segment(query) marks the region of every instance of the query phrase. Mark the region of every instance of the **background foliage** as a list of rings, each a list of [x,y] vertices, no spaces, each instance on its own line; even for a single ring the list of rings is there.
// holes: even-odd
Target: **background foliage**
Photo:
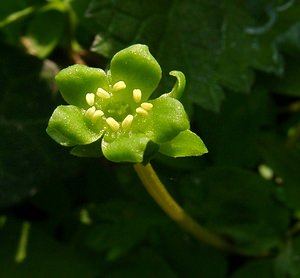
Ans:
[[[300,221],[300,77],[300,5],[298,0],[189,0],[185,1],[147,0],[12,0],[0,2],[0,248],[0,277],[201,277],[205,278],[300,277]],[[161,156],[153,161],[153,165],[172,194],[184,208],[208,228],[229,240],[241,249],[248,256],[241,256],[226,254],[201,244],[184,232],[165,216],[145,192],[130,165],[110,163],[100,159],[80,159],[69,155],[68,150],[57,145],[44,132],[54,107],[62,102],[52,78],[62,67],[83,61],[89,65],[104,68],[115,52],[134,43],[148,44],[152,53],[162,66],[164,77],[157,94],[168,91],[173,80],[167,76],[171,69],[181,70],[186,74],[188,86],[183,100],[188,110],[193,130],[201,136],[210,152],[201,158],[172,159]],[[15,260],[21,229],[25,221],[31,223],[26,259],[19,264]]]

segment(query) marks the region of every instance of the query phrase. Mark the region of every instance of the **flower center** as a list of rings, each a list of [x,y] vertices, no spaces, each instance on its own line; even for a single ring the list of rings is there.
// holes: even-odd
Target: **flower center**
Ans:
[[[122,102],[110,102],[106,107],[106,111],[105,115],[108,117],[112,117],[116,120],[118,121],[122,121],[127,115],[132,113],[130,106],[129,107],[128,103]]]
[[[85,112],[85,116],[90,119],[92,123],[96,123],[101,120],[104,120],[107,126],[113,131],[118,131],[120,128],[125,130],[129,128],[134,120],[134,118],[141,116],[146,118],[153,107],[153,104],[148,102],[141,102],[142,98],[142,92],[139,88],[132,90],[132,103],[127,103],[123,100],[114,95],[114,92],[121,91],[126,89],[126,83],[123,81],[119,81],[113,85],[110,91],[108,91],[102,88],[98,88],[95,93],[86,93],[86,103],[90,106]]]

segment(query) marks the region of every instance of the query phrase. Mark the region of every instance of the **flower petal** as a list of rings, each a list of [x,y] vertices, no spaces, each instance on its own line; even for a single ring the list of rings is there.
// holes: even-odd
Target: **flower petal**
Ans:
[[[144,160],[144,154],[146,150],[147,146],[150,141],[144,134],[135,134],[131,136],[121,136],[117,138],[111,142],[106,141],[105,135],[102,141],[102,151],[105,157],[109,160],[115,162],[128,162],[139,163]]]
[[[159,83],[161,78],[161,70],[160,66],[155,59],[150,53],[148,48],[146,45],[136,44],[118,52],[114,56],[111,61],[110,71],[111,77],[111,81],[113,84],[119,81],[124,81],[126,84],[126,94],[132,94],[133,89],[140,89],[142,93],[142,100],[147,100],[154,90],[155,90]]]
[[[200,137],[199,138],[196,134],[189,130],[185,130],[177,135],[177,136],[167,143],[161,144],[159,152],[165,155],[172,157],[179,157],[196,156],[200,156],[208,152],[206,147]]]
[[[164,95],[156,99],[148,102],[153,104],[153,108],[148,113],[148,115],[143,115],[136,117],[133,123],[132,128],[135,132],[144,133],[148,137],[155,143],[163,143],[171,140],[181,132],[189,128],[189,121],[183,106],[178,100],[167,96],[169,95]]]
[[[107,90],[109,85],[108,84],[106,73],[101,69],[88,67],[88,66],[76,64],[60,71],[55,78],[59,89],[63,97],[67,103],[77,106],[81,108],[88,108],[89,106],[86,102],[86,97],[85,99],[87,93],[95,93],[99,87]]]
[[[64,146],[69,146],[89,144],[97,140],[102,136],[103,132],[103,124],[99,120],[95,125],[88,119],[86,117],[79,108],[75,106],[70,105],[68,106],[58,106],[53,113],[51,117],[46,131],[56,142]]]

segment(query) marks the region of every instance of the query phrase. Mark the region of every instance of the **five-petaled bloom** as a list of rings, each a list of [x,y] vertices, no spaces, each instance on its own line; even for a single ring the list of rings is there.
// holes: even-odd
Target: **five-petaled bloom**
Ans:
[[[74,65],[60,71],[56,77],[58,87],[63,97],[70,105],[57,107],[49,121],[47,132],[55,141],[65,146],[75,146],[70,153],[80,156],[98,156],[102,153],[109,160],[116,162],[132,162],[137,163],[146,161],[159,151],[164,154],[173,157],[201,155],[207,151],[201,139],[189,130],[189,121],[183,106],[176,98],[180,98],[185,86],[185,78],[182,72],[176,71],[169,73],[177,78],[177,82],[171,92],[149,101],[150,96],[157,87],[161,78],[161,68],[149,51],[147,46],[138,44],[119,51],[112,59],[110,69],[107,73],[100,69],[81,65]]]

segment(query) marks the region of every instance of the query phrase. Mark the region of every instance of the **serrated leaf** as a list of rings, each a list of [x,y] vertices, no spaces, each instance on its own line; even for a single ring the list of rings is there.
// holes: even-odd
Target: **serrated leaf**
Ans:
[[[222,37],[222,49],[218,64],[218,71],[220,83],[231,90],[239,92],[249,92],[254,79],[254,73],[251,67],[263,70],[269,72],[274,72],[278,73],[282,72],[282,60],[278,53],[278,51],[274,46],[275,37],[268,37],[272,30],[273,26],[271,20],[278,15],[270,3],[269,7],[265,4],[257,5],[255,11],[253,11],[254,15],[258,13],[263,15],[267,13],[264,23],[257,23],[251,11],[246,3],[239,5],[236,0],[226,1],[224,7],[224,17]],[[255,6],[254,2],[252,5]]]
[[[149,6],[147,1],[133,1],[129,3],[122,1],[107,1],[103,3],[96,0],[92,0],[87,13],[90,21],[94,22],[99,29],[99,38],[93,46],[93,50],[110,57],[118,50],[130,44],[138,42],[148,44],[164,70],[180,70],[186,74],[189,97],[193,102],[209,110],[218,111],[224,96],[222,85],[238,92],[249,92],[254,79],[253,67],[264,71],[278,73],[282,72],[282,60],[276,47],[276,39],[288,28],[297,21],[299,10],[297,2],[285,9],[277,7],[276,1],[269,3],[241,3],[235,0],[210,2],[202,0],[191,0],[179,2],[175,2],[171,5],[168,1],[155,1]],[[275,17],[275,22],[269,22],[268,15]],[[266,23],[260,19],[266,16]],[[126,25],[127,31],[123,32]],[[179,21],[178,18],[185,18]]]
[[[91,2],[89,13],[90,17],[97,22],[100,17],[106,12],[110,11],[111,14],[107,13],[111,21],[111,33],[106,32],[104,28],[99,23],[102,41],[92,48],[98,52],[111,56],[115,50],[124,46],[124,39],[127,45],[136,42],[142,42],[149,45],[162,67],[167,72],[174,70],[180,70],[185,73],[190,73],[187,77],[187,89],[193,101],[209,109],[218,110],[220,103],[224,96],[221,89],[216,83],[216,77],[214,73],[215,55],[219,45],[218,40],[221,27],[220,13],[220,9],[217,5],[206,2],[189,0],[171,5],[169,1],[156,1],[152,3],[150,9],[147,1],[134,1],[127,5],[110,2],[103,7],[97,0]],[[131,30],[126,33],[135,35],[120,39],[118,34],[128,17],[133,18],[137,24],[125,25]],[[202,26],[206,26],[207,29],[203,30],[199,29],[197,23],[198,19]],[[185,21],[178,21],[178,18],[185,18]],[[163,33],[161,26],[164,26],[165,31]],[[199,64],[198,56],[202,59]],[[208,41],[202,39],[206,36]],[[111,36],[112,32],[114,35],[113,39]],[[116,9],[116,7],[121,7],[121,9]],[[147,6],[147,10],[142,8]],[[205,35],[209,33],[209,38]],[[210,51],[206,50],[211,47]]]

